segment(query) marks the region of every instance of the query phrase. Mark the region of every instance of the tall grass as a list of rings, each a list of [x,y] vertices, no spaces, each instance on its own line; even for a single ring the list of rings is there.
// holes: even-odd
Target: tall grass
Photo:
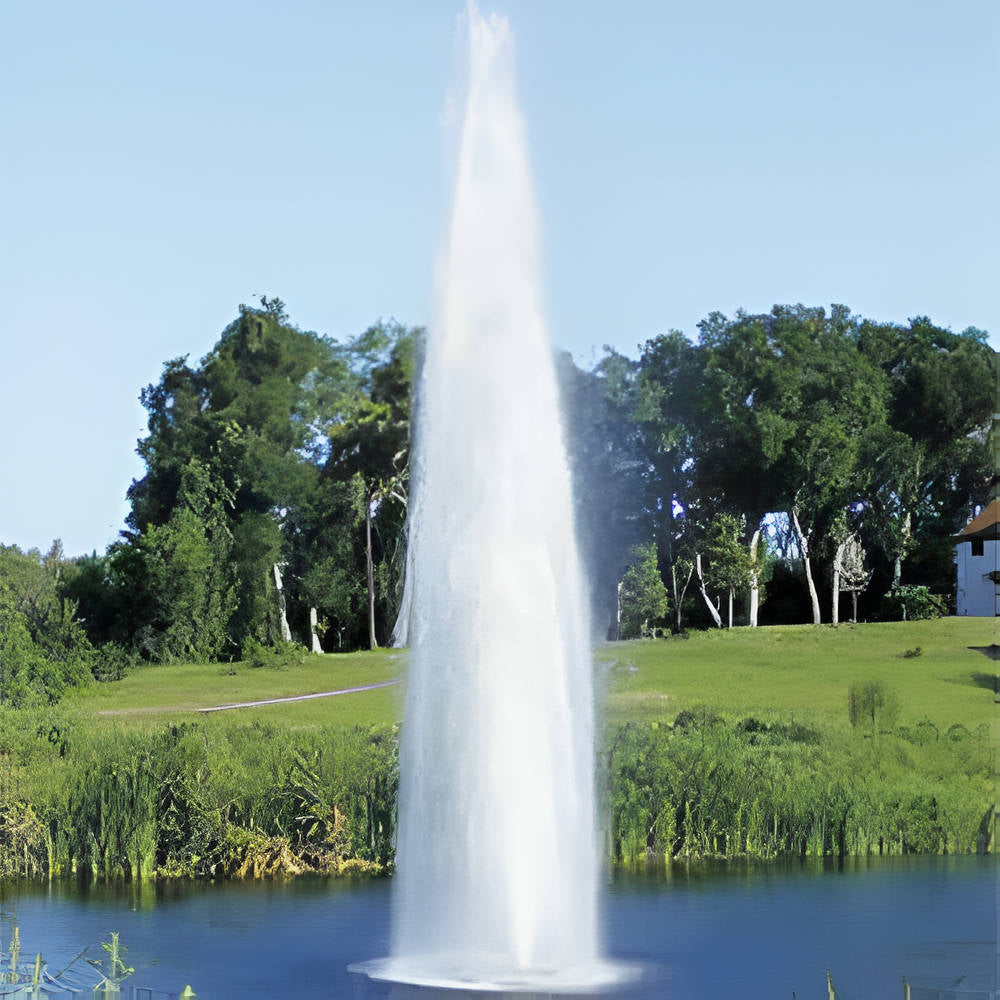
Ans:
[[[983,853],[994,850],[995,826],[992,780],[992,746],[985,726],[973,733],[963,729],[930,743],[914,739],[911,733],[825,734],[797,725],[766,725],[750,718],[734,725],[706,713],[683,712],[673,724],[625,725],[612,733],[604,753],[604,775],[607,782],[609,854],[618,861],[634,862],[652,858],[740,857],[762,859],[789,857],[924,853]]]
[[[215,878],[353,870],[380,872],[392,865],[397,771],[396,733],[391,729],[310,730],[295,732],[259,724],[204,727],[196,723],[167,726],[155,732],[66,727],[54,744],[43,730],[5,728],[8,742],[0,784],[0,876],[83,873],[104,877],[138,878],[154,875],[182,875]]]
[[[3,747],[0,761],[0,876],[84,873],[100,877],[195,876],[205,878],[254,877],[305,872],[389,871],[393,861],[398,773],[398,734],[396,728],[292,729],[259,723],[166,725],[155,731],[96,728],[58,718],[32,728],[9,711],[2,719]],[[994,849],[992,749],[985,729],[920,727],[872,733],[849,729],[827,732],[792,723],[728,722],[707,711],[684,711],[671,723],[632,723],[608,728],[599,757],[609,857],[629,864],[652,858],[740,857],[766,859],[792,856],[986,852]]]

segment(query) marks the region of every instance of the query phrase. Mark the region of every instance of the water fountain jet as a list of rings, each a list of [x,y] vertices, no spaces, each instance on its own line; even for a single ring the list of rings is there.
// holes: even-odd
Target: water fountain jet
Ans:
[[[543,315],[539,231],[523,124],[516,100],[511,32],[505,18],[483,18],[471,4],[466,14],[469,64],[450,225],[439,265],[437,305],[418,389],[409,549],[409,681],[401,747],[399,819],[391,957],[357,967],[376,980],[499,991],[590,992],[622,979],[625,970],[601,959],[598,937],[598,863],[594,793],[594,718],[587,609],[574,533],[572,503],[552,353]]]

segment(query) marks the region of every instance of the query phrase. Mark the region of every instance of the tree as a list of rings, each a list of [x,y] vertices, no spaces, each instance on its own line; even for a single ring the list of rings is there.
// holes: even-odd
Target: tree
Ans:
[[[695,476],[700,494],[714,497],[721,508],[746,514],[748,523],[758,522],[765,512],[786,510],[805,574],[815,624],[820,621],[819,601],[813,576],[811,547],[837,515],[856,496],[859,447],[867,429],[884,421],[886,390],[885,375],[858,350],[860,321],[841,305],[829,311],[798,306],[775,306],[769,315],[750,316],[739,312],[733,322],[715,313],[700,325],[707,385],[704,419],[695,438]]]
[[[871,574],[865,568],[865,551],[856,534],[850,533],[839,545],[834,561],[833,606],[832,624],[838,624],[839,593],[850,592],[852,599],[852,622],[857,622],[857,595],[867,587]]]
[[[625,639],[649,636],[656,622],[664,620],[668,611],[668,594],[659,573],[656,542],[652,542],[637,547],[634,551],[634,560],[623,576],[619,586],[619,638]]]
[[[863,497],[862,522],[868,535],[880,548],[892,566],[892,586],[897,588],[901,584],[902,563],[915,546],[914,519],[919,516],[922,503],[927,461],[926,449],[922,442],[915,442],[906,434],[884,425],[873,430],[863,443],[861,466],[862,471],[861,492]]]
[[[593,618],[606,638],[615,638],[619,633],[618,616],[619,584],[648,525],[643,505],[646,465],[640,453],[638,428],[634,418],[634,383],[637,363],[606,348],[607,353],[590,372],[577,367],[568,353],[557,354],[556,365],[564,414],[566,448],[572,477],[575,526],[585,575],[589,583]]]
[[[59,583],[66,566],[60,542],[56,541],[44,556],[36,548],[23,553],[17,546],[0,546],[0,704],[20,705],[56,701],[68,687],[82,684],[89,680],[94,662],[94,650],[77,618],[75,602],[60,594]]]
[[[260,308],[242,307],[210,353],[195,368],[182,358],[167,364],[159,384],[144,389],[141,399],[149,414],[149,435],[138,444],[147,473],[130,487],[130,530],[110,555],[109,578],[125,580],[133,591],[128,600],[135,612],[130,640],[154,657],[234,655],[248,638],[269,643],[285,636],[280,566],[289,560],[294,539],[285,537],[281,528],[317,481],[316,463],[325,458],[325,428],[343,411],[343,400],[355,382],[339,347],[327,339],[292,326],[279,299],[262,298]]]
[[[646,513],[659,547],[661,574],[670,581],[676,615],[675,630],[681,631],[683,599],[694,569],[686,513],[697,500],[692,479],[692,457],[695,426],[700,416],[703,354],[681,333],[674,330],[647,341],[642,349],[636,378],[633,411],[638,430],[639,451],[644,461],[644,500]]]
[[[408,506],[410,410],[411,390],[422,331],[393,323],[372,326],[348,345],[344,352],[354,379],[353,391],[345,395],[337,418],[327,424],[328,454],[322,475],[341,483],[357,478],[364,490],[364,542],[368,645],[375,649],[378,645],[377,617],[383,624],[394,619],[401,600],[405,562],[406,511]],[[384,613],[378,616],[376,605],[381,595]]]
[[[748,547],[740,540],[744,530],[744,523],[738,518],[729,514],[721,514],[711,524],[703,549],[708,562],[707,585],[725,591],[728,595],[728,628],[733,627],[733,603],[735,593],[749,588],[753,575],[753,565]]]
[[[888,388],[887,426],[868,441],[863,465],[867,472],[859,529],[875,551],[880,552],[889,564],[893,588],[901,584],[903,562],[917,553],[924,576],[942,589],[952,583],[952,552],[947,540],[986,496],[997,471],[989,447],[989,429],[996,406],[996,357],[982,331],[970,328],[958,335],[937,326],[925,317],[916,317],[906,326],[865,322],[859,327],[859,349],[869,362],[883,372]]]

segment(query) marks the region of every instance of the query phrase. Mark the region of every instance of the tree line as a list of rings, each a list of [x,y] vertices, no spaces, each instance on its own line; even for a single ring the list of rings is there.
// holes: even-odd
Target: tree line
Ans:
[[[995,357],[982,330],[953,333],[921,317],[902,325],[866,320],[839,306],[826,309],[777,305],[766,315],[707,316],[694,342],[675,330],[645,342],[634,359],[608,348],[595,366],[584,370],[566,353],[556,357],[565,410],[565,438],[575,482],[575,515],[599,630],[613,638],[736,623],[836,621],[846,592],[858,615],[909,616],[940,611],[952,587],[951,536],[996,487],[991,422],[996,402]],[[66,560],[57,544],[48,554],[0,546],[0,701],[45,697],[88,673],[113,675],[137,658],[155,661],[243,659],[292,639],[319,651],[349,650],[389,643],[403,595],[412,395],[424,331],[382,321],[343,343],[294,326],[279,299],[262,298],[257,306],[243,306],[209,353],[196,364],[183,357],[166,362],[160,380],[141,391],[149,432],[137,445],[146,473],[131,484],[126,528],[106,552]]]
[[[638,635],[660,624],[679,632],[687,623],[722,626],[738,622],[838,622],[845,591],[866,616],[899,617],[940,613],[949,603],[954,581],[951,537],[996,490],[995,435],[992,424],[997,401],[995,356],[983,331],[971,328],[957,335],[920,316],[903,325],[866,320],[835,304],[831,309],[778,305],[765,315],[711,313],[700,325],[696,343],[675,330],[645,342],[635,360],[608,349],[593,371],[582,372],[563,358],[570,431],[567,437],[577,476],[578,518],[602,621],[611,621],[610,635]]]

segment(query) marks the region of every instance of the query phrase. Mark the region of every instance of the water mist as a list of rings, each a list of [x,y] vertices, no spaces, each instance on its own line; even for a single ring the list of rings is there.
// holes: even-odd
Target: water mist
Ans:
[[[575,989],[611,978],[611,968],[599,959],[594,784],[594,732],[589,622],[573,526],[572,500],[553,360],[541,303],[539,229],[521,114],[516,104],[512,42],[506,19],[483,19],[471,5],[467,14],[469,65],[451,218],[438,272],[438,298],[418,391],[409,556],[409,681],[402,737],[397,873],[394,878],[392,956],[365,968],[373,977],[414,983],[504,988]]]

